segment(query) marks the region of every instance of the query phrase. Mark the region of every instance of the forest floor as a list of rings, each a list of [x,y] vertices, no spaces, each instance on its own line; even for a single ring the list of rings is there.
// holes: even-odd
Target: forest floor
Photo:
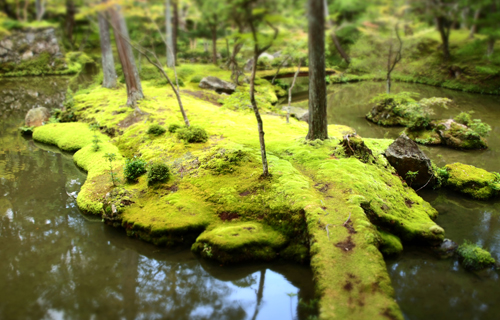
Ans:
[[[320,318],[402,319],[381,252],[401,252],[403,243],[433,244],[444,239],[444,230],[434,223],[438,213],[398,176],[382,154],[392,140],[351,138],[349,148],[357,150],[352,154],[342,142],[353,130],[343,125],[329,125],[329,140],[306,141],[307,123],[294,120],[287,124],[283,115],[272,107],[283,90],[262,79],[257,80],[257,99],[262,108],[267,152],[271,176],[263,179],[256,119],[249,106],[247,85],[240,86],[232,96],[219,96],[211,91],[200,89],[197,84],[202,76],[213,75],[228,80],[229,73],[213,66],[185,65],[177,70],[183,83],[182,100],[192,126],[203,127],[208,133],[208,142],[190,143],[179,138],[177,133],[168,131],[158,136],[146,133],[152,124],[168,127],[172,124],[182,125],[183,121],[174,93],[157,74],[146,68],[141,71],[145,98],[138,103],[139,112],[125,105],[127,99],[123,83],[117,89],[107,89],[94,85],[76,92],[70,110],[80,122],[49,124],[35,129],[33,136],[35,140],[55,145],[64,150],[75,151],[74,162],[89,173],[78,197],[78,206],[87,213],[101,215],[108,224],[125,228],[128,235],[163,246],[188,245],[203,257],[226,263],[256,260],[286,259],[311,265],[320,299]],[[126,158],[140,157],[149,163],[160,162],[168,164],[173,176],[165,183],[149,186],[145,175],[132,184],[124,181],[123,170]],[[115,187],[110,180],[110,165],[120,181]],[[111,165],[104,157],[107,152],[117,154]],[[99,124],[100,132],[91,131],[88,124]],[[94,152],[93,141],[99,139],[99,150]],[[363,150],[363,144],[371,149],[372,154]]]

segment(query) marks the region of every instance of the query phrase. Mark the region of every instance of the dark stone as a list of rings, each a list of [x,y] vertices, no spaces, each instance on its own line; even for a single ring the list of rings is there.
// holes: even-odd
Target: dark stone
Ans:
[[[443,259],[452,257],[458,247],[458,245],[453,241],[449,239],[444,239],[442,243],[438,246],[432,247],[432,249],[439,257]]]
[[[435,181],[430,160],[419,148],[417,144],[403,133],[402,135],[393,142],[385,152],[385,155],[389,162],[396,170],[399,175],[406,180],[407,171],[419,172],[413,181],[407,181],[408,184],[415,188],[421,187],[427,184],[427,186],[432,186]]]
[[[213,90],[220,94],[220,93],[224,93],[231,94],[235,91],[236,87],[236,85],[226,81],[224,81],[216,77],[210,76],[209,76],[202,79],[199,84],[199,87],[205,89]]]

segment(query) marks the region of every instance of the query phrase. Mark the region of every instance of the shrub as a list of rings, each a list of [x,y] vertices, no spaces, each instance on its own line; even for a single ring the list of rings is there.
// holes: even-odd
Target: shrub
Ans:
[[[200,83],[203,78],[204,77],[200,75],[196,75],[192,77],[190,81],[192,83]]]
[[[480,270],[485,268],[495,263],[495,259],[491,257],[490,253],[479,246],[465,240],[463,244],[458,247],[457,253],[461,261],[464,268],[470,270]]]
[[[175,133],[180,127],[181,129],[181,125],[179,124],[174,123],[169,125],[168,130],[171,133]]]
[[[150,165],[148,172],[147,179],[149,187],[150,186],[155,184],[158,183],[167,182],[170,177],[170,171],[167,165],[163,163],[159,162],[157,162]]]
[[[159,136],[165,133],[166,131],[166,129],[161,126],[157,124],[153,124],[148,128],[147,133],[154,136]]]
[[[468,126],[473,132],[481,137],[486,137],[492,129],[491,128],[488,124],[484,123],[482,123],[482,120],[478,119],[472,119],[471,115],[475,112],[472,111],[468,111],[470,112],[462,112],[455,117],[454,120],[459,123]]]
[[[177,136],[178,138],[183,140],[189,143],[206,142],[208,139],[208,135],[204,128],[199,127],[195,126],[189,126],[191,127],[186,127],[180,128],[176,130]]]
[[[127,181],[132,182],[136,181],[140,176],[147,172],[146,167],[146,161],[140,158],[135,157],[132,159],[126,159],[126,161],[124,171],[124,175],[127,180]]]
[[[468,111],[470,112],[462,112],[456,116],[455,116],[454,120],[459,123],[467,126],[472,122],[471,113],[472,115],[473,111]]]

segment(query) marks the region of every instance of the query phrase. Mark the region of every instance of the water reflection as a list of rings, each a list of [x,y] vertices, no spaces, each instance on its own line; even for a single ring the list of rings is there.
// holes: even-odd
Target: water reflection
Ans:
[[[18,108],[4,110],[10,106],[0,105],[1,115],[8,115],[0,120],[0,268],[0,319],[267,319],[274,318],[305,319],[310,314],[298,307],[298,298],[309,301],[314,295],[311,270],[307,267],[285,264],[262,264],[233,267],[224,267],[197,259],[188,249],[170,250],[159,248],[127,237],[123,231],[106,226],[98,220],[81,215],[68,193],[77,192],[87,177],[73,163],[70,155],[61,153],[56,149],[36,144],[20,136],[17,131],[27,110],[35,104],[27,103]],[[21,98],[25,89],[22,85],[16,89],[9,84],[9,90],[18,90]],[[298,294],[292,300],[286,293]],[[40,88],[38,97],[44,97]]]

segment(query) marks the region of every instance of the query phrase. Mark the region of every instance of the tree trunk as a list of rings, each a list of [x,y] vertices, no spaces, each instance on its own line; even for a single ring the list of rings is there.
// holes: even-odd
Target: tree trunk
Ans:
[[[105,16],[105,12],[99,12],[98,15],[99,32],[102,58],[103,78],[102,86],[106,88],[112,88],[116,87],[117,82],[117,78],[111,44],[110,38],[109,27],[108,23]]]
[[[36,0],[35,3],[36,15],[36,19],[37,21],[41,21],[45,12],[45,1],[43,0]]]
[[[173,41],[173,47],[174,63],[177,61],[178,45],[177,43],[179,27],[179,15],[178,4],[178,0],[174,0],[173,3],[173,29],[172,33]]]
[[[487,48],[487,55],[490,56],[494,53],[494,47],[496,40],[496,38],[490,37],[489,39],[488,37]]]
[[[214,66],[215,65],[217,65],[217,28],[215,23],[211,29],[212,31],[212,47],[213,51],[212,52],[213,58],[212,58]]]
[[[443,59],[447,62],[450,58],[449,45],[449,33],[450,31],[448,26],[447,25],[447,21],[445,17],[442,16],[436,17],[436,24],[442,40]]]
[[[257,47],[257,44],[255,44],[253,66],[250,81],[250,98],[253,110],[257,120],[259,137],[261,155],[263,168],[263,172],[262,177],[268,177],[269,173],[265,143],[264,135],[265,135],[263,128],[263,123],[255,98],[255,90],[254,86],[257,67],[257,62],[259,54]]]
[[[171,7],[170,0],[166,0],[165,6],[166,30],[166,45],[167,67],[169,68],[173,68],[175,63],[173,40],[171,14]]]
[[[24,22],[28,22],[28,12],[29,0],[25,0],[23,11],[23,20]]]
[[[120,7],[116,6],[115,8],[110,8],[109,13],[110,13],[112,25],[114,32],[117,50],[127,86],[127,105],[131,106],[135,106],[137,101],[144,98],[141,83],[134,59],[132,49],[128,41],[130,40],[125,20],[120,11]]]
[[[325,10],[324,9],[325,14],[325,18],[327,21],[327,25],[330,30],[330,35],[335,46],[338,52],[348,65],[349,65],[351,61],[349,56],[344,50],[342,47],[338,38],[336,35],[334,26],[330,20],[329,17],[329,13],[328,9],[327,2],[326,0],[323,0],[323,3]]]
[[[461,19],[460,28],[463,29],[468,29],[467,20],[467,19],[469,12],[469,7],[464,7],[462,10],[461,15]]]
[[[288,106],[286,118],[286,122],[289,123],[290,109],[291,107],[292,91],[296,82],[297,77],[300,71],[301,65],[301,61],[299,58],[297,70],[294,75],[292,83],[289,89],[288,102]]]
[[[66,35],[70,43],[73,44],[73,35],[75,23],[75,20],[76,8],[74,3],[73,0],[66,0],[66,16],[65,27]]]
[[[309,130],[306,139],[313,140],[319,139],[323,140],[328,138],[327,127],[327,114],[325,70],[325,39],[324,2],[316,0],[308,0],[309,38],[308,42],[309,56]]]
[[[469,38],[472,39],[473,39],[475,34],[477,31],[477,22],[480,16],[481,12],[481,7],[474,12],[474,14],[473,23],[470,30]]]

